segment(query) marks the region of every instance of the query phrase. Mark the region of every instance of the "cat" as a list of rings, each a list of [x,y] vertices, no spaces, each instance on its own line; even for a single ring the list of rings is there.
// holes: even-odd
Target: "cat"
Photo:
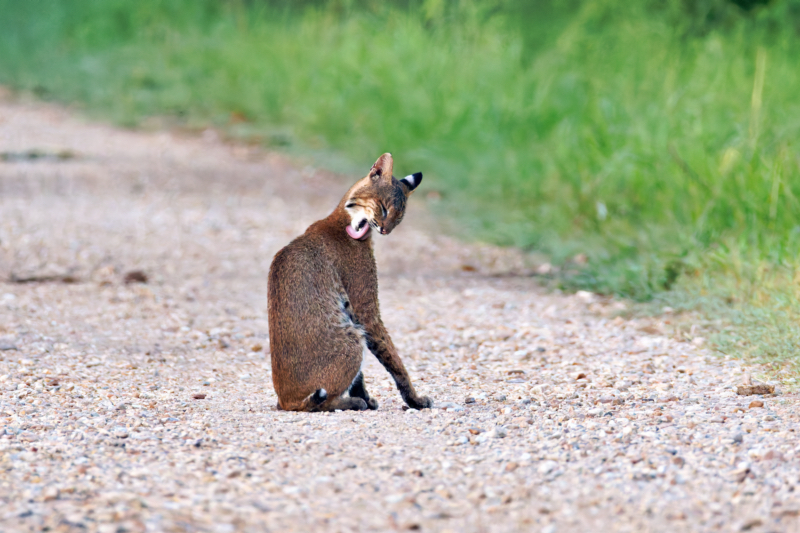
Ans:
[[[367,352],[372,352],[392,376],[403,399],[409,407],[420,409],[432,407],[433,401],[428,397],[418,395],[391,339],[382,322],[379,310],[377,272],[370,235],[374,231],[386,236],[402,221],[408,198],[421,182],[422,174],[416,173],[397,180],[392,176],[393,160],[390,153],[380,156],[367,175],[349,189],[333,212],[327,217],[312,224],[305,232],[276,254],[270,267],[268,285],[269,328],[273,383],[282,410],[307,411],[361,410],[378,408],[378,402],[367,393],[361,368]]]

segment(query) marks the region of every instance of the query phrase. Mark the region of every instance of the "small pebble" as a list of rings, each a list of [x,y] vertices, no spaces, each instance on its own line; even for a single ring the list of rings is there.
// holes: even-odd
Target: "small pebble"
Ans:
[[[496,426],[491,432],[491,437],[494,438],[505,438],[508,434],[506,429],[502,426]]]
[[[58,499],[60,495],[60,490],[56,487],[50,486],[43,489],[42,494],[42,501],[47,502],[53,501]]]
[[[783,461],[784,457],[782,453],[776,450],[769,450],[764,454],[763,459],[768,461],[772,460]]]
[[[549,474],[555,470],[558,465],[555,461],[550,460],[546,460],[541,462],[537,468],[538,474],[545,476]]]

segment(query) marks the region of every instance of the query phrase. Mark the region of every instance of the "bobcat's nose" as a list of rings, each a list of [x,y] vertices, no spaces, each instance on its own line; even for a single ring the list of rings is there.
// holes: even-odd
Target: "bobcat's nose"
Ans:
[[[388,234],[387,233],[387,232],[385,227],[381,227],[380,229],[380,233],[384,235]]]

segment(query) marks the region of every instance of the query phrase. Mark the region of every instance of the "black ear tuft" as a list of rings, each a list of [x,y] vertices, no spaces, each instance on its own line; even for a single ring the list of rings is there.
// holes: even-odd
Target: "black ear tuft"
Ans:
[[[409,188],[409,191],[413,191],[421,182],[423,176],[421,172],[416,173],[412,174],[405,177],[400,180],[402,182]]]

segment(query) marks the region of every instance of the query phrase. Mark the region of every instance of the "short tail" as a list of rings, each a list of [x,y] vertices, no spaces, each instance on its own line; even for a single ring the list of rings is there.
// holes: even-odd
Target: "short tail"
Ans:
[[[320,388],[310,395],[303,400],[301,406],[301,411],[306,411],[310,410],[324,402],[328,396],[327,392],[324,388]]]

